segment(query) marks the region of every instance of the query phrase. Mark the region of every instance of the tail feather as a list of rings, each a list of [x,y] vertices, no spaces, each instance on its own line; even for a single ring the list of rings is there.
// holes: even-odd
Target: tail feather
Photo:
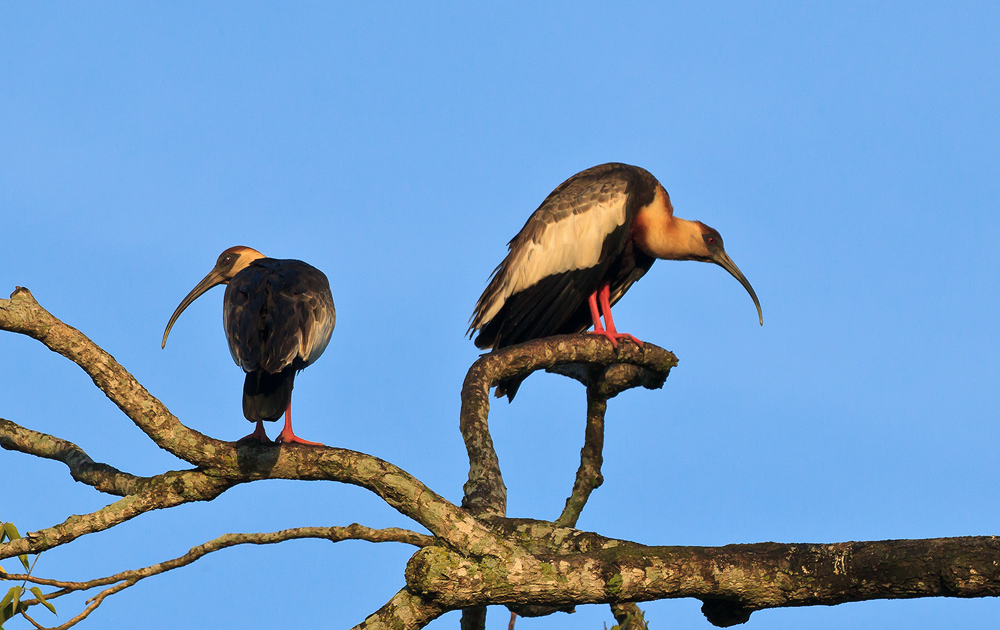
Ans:
[[[509,403],[512,402],[520,386],[527,377],[525,376],[520,376],[500,381],[496,386],[494,394],[496,398],[500,398],[507,397]]]
[[[262,370],[255,370],[246,374],[243,395],[243,411],[246,418],[253,422],[264,420],[273,421],[281,418],[290,402],[296,370],[291,366],[273,374]]]

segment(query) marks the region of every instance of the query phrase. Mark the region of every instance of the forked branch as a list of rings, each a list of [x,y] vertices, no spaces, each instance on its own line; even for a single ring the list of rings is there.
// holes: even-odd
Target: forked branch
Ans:
[[[23,576],[4,576],[56,588],[52,598],[80,589],[103,588],[83,612],[59,627],[68,627],[91,612],[104,598],[146,577],[193,562],[205,554],[237,544],[267,544],[298,537],[404,542],[421,547],[406,565],[406,587],[356,628],[420,628],[449,610],[472,609],[469,620],[477,628],[485,605],[547,607],[551,610],[589,603],[613,604],[618,621],[637,615],[631,602],[690,596],[702,600],[707,620],[721,627],[746,621],[754,610],[877,599],[943,596],[980,597],[1000,595],[1000,540],[991,537],[814,544],[763,544],[719,547],[668,547],[640,545],[562,526],[575,524],[592,491],[600,484],[603,419],[608,400],[629,387],[660,387],[677,358],[648,342],[643,348],[624,342],[615,349],[605,340],[581,334],[534,341],[481,357],[471,368],[462,391],[461,429],[470,457],[470,471],[462,508],[455,506],[399,467],[364,453],[329,447],[239,444],[212,439],[186,427],[106,352],[40,307],[28,291],[20,288],[9,300],[0,300],[0,329],[30,335],[80,365],[108,397],[158,445],[196,467],[142,478],[92,460],[78,445],[0,419],[0,447],[65,463],[74,479],[121,498],[99,510],[0,544],[0,559],[41,551],[114,526],[151,510],[212,499],[233,486],[262,479],[328,480],[365,487],[430,531],[432,537],[405,530],[372,530],[355,524],[347,528],[303,528],[268,534],[231,534],[198,546],[180,558],[90,581],[70,582]],[[540,368],[561,372],[585,383],[588,394],[588,422],[580,468],[567,506],[557,523],[505,518],[506,490],[488,427],[489,389],[503,379],[521,378]]]

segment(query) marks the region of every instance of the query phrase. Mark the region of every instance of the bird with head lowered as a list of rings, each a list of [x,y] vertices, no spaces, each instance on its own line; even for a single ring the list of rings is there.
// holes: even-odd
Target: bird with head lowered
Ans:
[[[761,326],[763,322],[761,307],[752,286],[726,252],[719,232],[703,223],[675,217],[668,193],[652,174],[642,168],[620,163],[607,163],[582,171],[559,185],[533,213],[519,233],[508,243],[509,253],[493,273],[475,307],[468,332],[479,348],[495,350],[550,335],[580,333],[593,325],[593,333],[604,336],[615,346],[624,338],[641,345],[637,337],[617,331],[610,309],[657,259],[709,261],[725,269],[741,283],[755,302]],[[512,398],[520,381],[498,385],[496,395]]]

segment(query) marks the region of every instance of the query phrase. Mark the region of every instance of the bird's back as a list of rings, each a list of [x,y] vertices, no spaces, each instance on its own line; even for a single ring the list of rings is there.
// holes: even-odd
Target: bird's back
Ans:
[[[224,302],[224,326],[231,353],[236,363],[248,372],[259,370],[274,374],[287,368],[302,369],[316,360],[327,347],[335,325],[336,315],[328,280],[323,272],[301,261],[263,258],[254,262],[234,276],[227,286]]]

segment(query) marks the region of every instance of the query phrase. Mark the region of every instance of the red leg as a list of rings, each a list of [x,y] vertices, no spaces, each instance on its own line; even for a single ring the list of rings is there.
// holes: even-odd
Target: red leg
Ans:
[[[604,332],[604,328],[602,325],[599,313],[597,300],[598,298],[598,291],[594,291],[589,297],[588,300],[595,334],[599,334]]]
[[[275,441],[283,444],[292,443],[297,443],[301,444],[323,446],[321,443],[304,440],[294,435],[291,423],[291,404],[289,401],[285,415],[285,425],[281,432]]]
[[[606,331],[601,322],[598,306],[598,299],[601,288],[589,295],[588,302],[593,322],[594,330],[588,333],[603,336],[609,339],[614,347],[617,347],[617,340],[612,332]]]
[[[260,442],[269,444],[273,442],[268,438],[264,429],[262,421],[257,421],[255,430],[250,434],[241,438],[238,441],[253,439],[260,441]]]
[[[614,347],[617,347],[617,342],[622,339],[627,339],[632,341],[642,348],[643,342],[629,333],[619,333],[616,329],[611,313],[610,298],[610,289],[608,284],[604,282],[598,290],[597,295],[604,318],[606,326],[606,330],[595,330],[593,334],[600,334],[608,338],[612,343]],[[592,304],[592,313],[594,308]]]

